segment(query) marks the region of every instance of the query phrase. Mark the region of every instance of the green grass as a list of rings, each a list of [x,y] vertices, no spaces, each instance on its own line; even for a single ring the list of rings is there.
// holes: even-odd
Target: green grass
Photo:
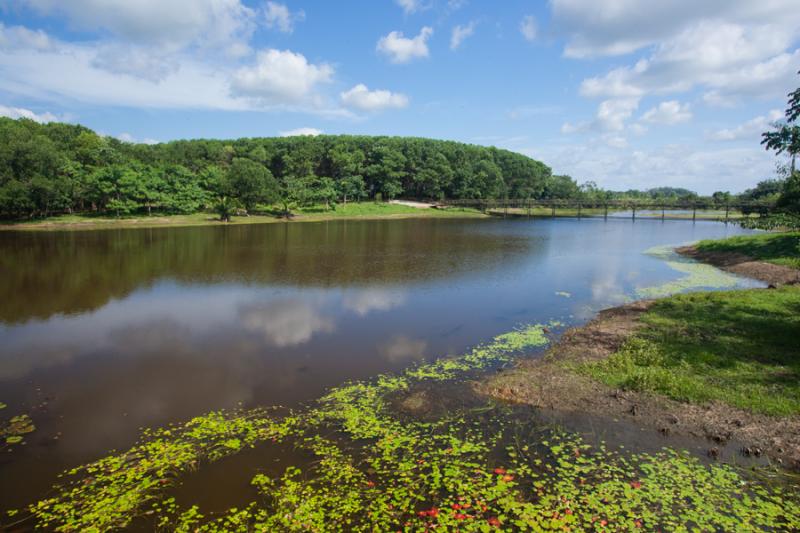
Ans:
[[[222,223],[214,213],[200,212],[199,213],[176,215],[135,215],[119,217],[104,215],[81,214],[61,215],[35,220],[0,223],[0,229],[12,230],[16,229],[35,230],[106,229],[136,227],[142,228],[195,226],[208,225],[237,225],[285,222],[286,219],[275,214],[254,214],[250,216],[233,216],[230,223]],[[335,209],[326,209],[322,206],[307,207],[294,210],[293,221],[319,221],[341,219],[418,218],[446,218],[485,217],[477,210],[465,208],[431,209],[421,209],[400,205],[384,203],[363,202],[337,205]],[[264,211],[278,213],[278,208],[265,207]]]
[[[705,252],[724,252],[739,253],[759,260],[800,269],[800,232],[772,233],[733,237],[721,240],[710,240],[700,241],[696,246],[698,250]]]
[[[578,369],[613,387],[658,393],[680,401],[702,403],[714,400],[754,412],[772,415],[787,415],[800,414],[800,351],[797,346],[800,329],[800,288],[788,286],[780,289],[698,293],[674,296],[657,302],[642,318],[644,327],[615,354],[603,361],[584,364]]]
[[[296,209],[296,214],[305,217],[329,217],[333,218],[344,217],[379,217],[405,215],[441,217],[456,216],[482,216],[478,210],[461,208],[435,209],[424,209],[396,204],[370,202],[352,203],[345,204],[337,204],[334,209],[325,209],[323,205]]]

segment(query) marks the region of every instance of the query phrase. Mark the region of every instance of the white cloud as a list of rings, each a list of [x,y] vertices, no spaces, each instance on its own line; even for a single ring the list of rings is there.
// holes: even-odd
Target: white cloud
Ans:
[[[42,123],[59,121],[60,119],[55,115],[49,112],[41,113],[36,113],[28,109],[8,106],[0,105],[0,116],[6,117],[14,119],[24,118],[36,121]]]
[[[411,14],[422,8],[421,7],[421,2],[418,0],[395,0],[396,4],[402,8],[406,14]]]
[[[149,138],[145,138],[140,141],[128,132],[124,132],[115,136],[115,138],[123,142],[130,143],[138,143],[151,145],[154,144],[158,144],[159,141]]]
[[[658,106],[652,108],[643,114],[642,119],[645,122],[668,125],[673,125],[691,120],[692,116],[689,104],[682,104],[675,100],[661,102]]]
[[[603,2],[592,0],[550,0],[554,26],[568,39],[564,52],[568,57],[584,57],[626,54],[668,39],[700,21],[724,21],[749,25],[772,25],[777,32],[796,31],[800,19],[795,0],[767,0],[756,2],[749,0],[672,0],[668,2],[643,2],[639,0],[607,0]]]
[[[295,104],[306,102],[314,97],[313,93],[318,85],[332,80],[334,68],[326,64],[315,65],[308,62],[304,55],[287,50],[269,49],[258,53],[255,65],[241,68],[234,73],[231,85],[234,94],[254,98],[266,105]]]
[[[732,128],[718,130],[708,135],[707,138],[713,141],[732,141],[746,139],[754,142],[760,139],[762,133],[769,130],[773,122],[778,121],[784,118],[784,113],[779,110],[772,110],[766,115],[762,116],[758,116],[744,123]]]
[[[398,31],[393,31],[379,40],[376,47],[378,51],[388,56],[393,63],[405,63],[415,58],[429,57],[429,50],[427,44],[427,40],[433,35],[433,28],[425,26],[416,37],[410,38],[404,37],[403,33]]]
[[[407,106],[409,102],[408,98],[405,94],[391,92],[387,90],[376,90],[370,91],[366,85],[362,84],[358,84],[349,90],[341,93],[340,97],[342,102],[345,106],[357,109],[363,111],[375,112],[391,108],[403,108]]]
[[[591,131],[610,131],[615,132],[622,131],[625,127],[625,123],[633,114],[637,110],[639,103],[639,97],[632,98],[616,98],[606,100],[600,103],[594,120],[581,122],[575,124],[569,123],[565,123],[561,129],[562,133],[579,133]]]
[[[46,50],[52,47],[52,41],[44,31],[40,30],[31,30],[23,26],[15,26],[7,27],[0,21],[0,49],[13,49],[18,48],[25,49]]]
[[[744,96],[774,97],[781,96],[792,86],[800,51],[787,51],[793,40],[792,34],[770,26],[751,27],[717,21],[711,22],[702,21],[659,44],[650,56],[632,65],[613,69],[605,75],[584,80],[580,92],[587,97],[613,97],[686,92],[700,86],[709,93],[708,101],[738,98]]]
[[[250,36],[255,26],[256,12],[243,4],[241,0],[24,0],[24,4],[45,15],[63,15],[74,29],[89,31],[106,31],[126,41],[151,45],[160,45],[173,48],[179,48],[193,44],[209,48],[238,49]]]
[[[308,127],[302,127],[294,129],[285,131],[280,131],[279,134],[281,137],[304,136],[316,136],[320,135],[324,133],[322,130],[314,128]]]
[[[531,42],[535,40],[537,36],[538,31],[538,27],[537,22],[534,16],[530,15],[525,15],[522,20],[519,28],[521,33],[526,40]]]
[[[264,10],[264,14],[267,26],[270,28],[275,28],[284,33],[292,33],[294,29],[294,23],[305,20],[305,12],[301,10],[294,13],[293,14],[285,4],[271,1],[267,1]]]
[[[456,50],[460,47],[464,40],[473,35],[476,27],[476,22],[473,21],[466,25],[456,25],[452,30],[450,45],[450,50]]]
[[[602,187],[620,190],[633,188],[644,189],[659,186],[685,187],[703,194],[709,194],[716,190],[742,191],[774,173],[774,156],[757,146],[737,148],[708,147],[702,144],[674,144],[648,149],[632,149],[620,150],[614,147],[608,147],[608,138],[596,142],[569,144],[520,150],[527,155],[547,162],[556,174],[568,174],[580,181],[594,180]]]
[[[623,149],[628,147],[628,142],[626,138],[619,135],[609,135],[602,138],[606,145],[613,148]]]
[[[179,69],[180,64],[177,58],[171,55],[162,55],[151,49],[137,46],[106,45],[97,47],[95,56],[92,62],[92,66],[116,74],[124,74],[155,82],[159,82]]]

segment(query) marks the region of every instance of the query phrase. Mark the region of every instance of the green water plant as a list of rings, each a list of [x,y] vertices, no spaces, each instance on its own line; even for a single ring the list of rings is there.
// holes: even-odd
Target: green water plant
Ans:
[[[685,274],[681,278],[658,285],[638,288],[635,294],[640,298],[659,298],[690,290],[704,288],[733,288],[741,284],[741,279],[709,265],[682,256],[675,251],[673,246],[658,246],[648,249],[645,253],[655,258],[664,261],[671,269]]]
[[[28,518],[38,526],[60,531],[106,531],[126,527],[139,520],[168,531],[458,531],[635,530],[639,528],[670,530],[732,530],[800,527],[800,506],[782,489],[753,484],[731,469],[717,466],[707,467],[684,454],[668,451],[654,455],[625,453],[587,444],[577,437],[555,431],[520,436],[520,428],[527,427],[513,409],[494,407],[469,411],[455,410],[431,421],[414,420],[395,411],[390,398],[424,384],[450,381],[546,345],[550,325],[531,325],[500,336],[460,356],[422,364],[395,375],[387,375],[334,388],[308,408],[282,417],[262,409],[211,413],[182,425],[146,432],[137,446],[68,472],[52,496],[28,507]],[[303,465],[289,465],[276,477],[260,473],[251,478],[259,498],[222,513],[207,513],[195,505],[179,505],[168,491],[188,472],[252,446],[266,446],[281,442],[307,451],[317,459]]]

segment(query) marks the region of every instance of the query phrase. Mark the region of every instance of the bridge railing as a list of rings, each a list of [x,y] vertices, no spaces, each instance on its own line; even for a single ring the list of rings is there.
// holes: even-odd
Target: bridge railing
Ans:
[[[696,219],[698,211],[720,211],[720,217],[727,221],[733,212],[739,212],[745,215],[767,215],[774,211],[776,205],[771,202],[718,202],[711,200],[693,200],[671,201],[649,200],[616,200],[576,199],[572,200],[550,199],[455,199],[436,202],[441,206],[466,207],[478,209],[485,212],[493,212],[501,209],[505,214],[535,216],[542,216],[542,213],[533,213],[535,209],[548,209],[551,216],[557,216],[557,210],[574,210],[576,216],[601,216],[608,217],[609,212],[630,211],[631,217],[635,219],[638,211],[661,211],[661,216],[665,219],[667,211],[692,211],[692,219]],[[508,209],[517,210],[509,213]]]

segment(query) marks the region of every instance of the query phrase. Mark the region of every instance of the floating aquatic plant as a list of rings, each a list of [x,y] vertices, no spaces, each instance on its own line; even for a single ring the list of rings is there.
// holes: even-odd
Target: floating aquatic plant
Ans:
[[[211,413],[182,425],[146,432],[138,446],[68,472],[54,495],[27,508],[37,526],[62,531],[106,531],[127,526],[137,519],[151,519],[157,527],[174,531],[392,531],[593,530],[678,529],[731,530],[800,527],[800,508],[792,497],[778,489],[748,482],[732,469],[718,466],[707,467],[685,455],[670,451],[655,455],[627,454],[590,446],[577,437],[553,432],[537,439],[519,438],[517,424],[510,411],[498,407],[479,414],[454,412],[432,422],[400,419],[387,398],[425,382],[448,380],[509,359],[514,355],[546,344],[548,327],[535,325],[501,335],[459,357],[448,358],[415,367],[397,375],[382,375],[371,381],[350,383],[333,389],[307,410],[279,418],[264,410]],[[271,442],[288,442],[318,457],[304,469],[289,465],[278,478],[259,473],[251,480],[259,495],[258,500],[211,517],[196,506],[179,506],[165,491],[189,471],[252,446],[269,446]]]
[[[680,255],[675,251],[673,246],[658,246],[646,250],[645,254],[664,261],[672,269],[685,274],[683,277],[660,285],[638,288],[635,294],[641,298],[659,298],[694,289],[705,288],[730,288],[741,286],[743,282],[741,278],[727,273],[717,268]]]

